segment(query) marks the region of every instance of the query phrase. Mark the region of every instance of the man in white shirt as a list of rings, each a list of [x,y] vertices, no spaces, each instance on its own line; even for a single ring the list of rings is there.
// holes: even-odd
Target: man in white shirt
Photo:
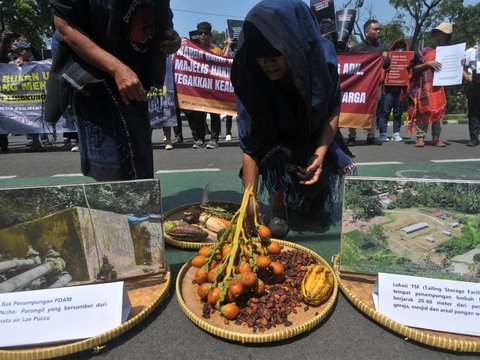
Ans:
[[[463,75],[465,82],[465,89],[468,105],[468,118],[470,139],[467,143],[467,146],[473,147],[479,145],[480,121],[480,73],[479,68],[480,64],[478,50],[478,44],[465,51],[464,60],[465,58]]]

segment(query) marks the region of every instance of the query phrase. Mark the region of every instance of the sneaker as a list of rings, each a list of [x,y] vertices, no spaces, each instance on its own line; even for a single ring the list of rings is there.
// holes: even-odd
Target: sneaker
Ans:
[[[347,143],[348,146],[354,146],[355,144],[355,140],[356,142],[355,138],[348,138]]]
[[[378,140],[374,137],[367,137],[366,142],[367,145],[376,145],[378,146],[383,145],[383,142]]]
[[[78,146],[74,146],[73,148],[72,146],[71,152],[79,152],[79,147]]]
[[[399,133],[394,133],[391,139],[395,141],[396,142],[402,142],[403,140],[403,139],[400,135]]]
[[[270,229],[272,238],[281,239],[285,237],[288,233],[289,232],[289,228],[287,220],[283,218],[274,216],[270,220],[268,224],[268,226]]]
[[[173,150],[174,147],[173,146],[171,141],[167,141],[165,146],[165,150]]]
[[[387,142],[390,140],[387,137],[386,133],[383,133],[379,135],[378,140],[378,141],[383,142]]]
[[[199,149],[203,148],[204,144],[204,141],[200,140],[197,140],[193,145],[192,147],[195,149]]]
[[[225,138],[225,141],[231,141],[232,140],[232,136],[229,134],[227,134]]]
[[[467,141],[466,146],[471,147],[479,146],[478,145],[478,140],[474,139],[470,139],[472,140]]]
[[[206,148],[209,149],[216,149],[218,146],[218,144],[216,140],[211,140],[207,143]]]
[[[163,141],[166,142],[167,140],[166,136],[164,134],[163,136]]]
[[[182,135],[178,135],[177,137],[176,135],[175,142],[176,143],[183,143],[184,141],[183,137]]]

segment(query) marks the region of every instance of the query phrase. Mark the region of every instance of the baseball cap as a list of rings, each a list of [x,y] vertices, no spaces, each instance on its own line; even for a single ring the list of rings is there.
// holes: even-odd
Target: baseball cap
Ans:
[[[452,34],[453,30],[453,28],[451,24],[449,23],[441,23],[430,32],[432,32],[435,30],[440,31],[447,35]]]

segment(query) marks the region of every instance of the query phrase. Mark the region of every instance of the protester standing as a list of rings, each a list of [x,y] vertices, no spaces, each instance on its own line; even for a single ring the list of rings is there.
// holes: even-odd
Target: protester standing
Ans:
[[[379,115],[379,136],[378,140],[384,142],[388,141],[387,130],[388,120],[391,112],[393,111],[393,134],[391,140],[398,142],[404,141],[400,135],[400,131],[402,123],[402,113],[403,115],[407,86],[393,86],[385,85],[384,88],[383,98],[379,106],[383,106],[383,108]],[[400,39],[393,42],[389,51],[408,51],[408,44],[405,39]]]
[[[79,135],[82,174],[101,180],[119,180],[153,178],[153,153],[147,101],[147,93],[151,85],[163,86],[165,71],[166,56],[177,51],[182,40],[173,29],[172,14],[168,1],[153,0],[148,2],[124,1],[111,3],[62,0],[51,0],[56,28],[61,40],[53,62],[49,80],[47,84],[46,119],[55,123],[69,104]]]
[[[17,34],[9,32],[2,32],[0,43],[0,63],[9,63],[11,59],[10,60],[9,52],[11,43]],[[9,147],[8,134],[0,134],[0,153],[7,153],[9,150],[8,145]]]
[[[24,40],[20,40],[15,43],[16,55],[16,59],[9,62],[9,64],[16,65],[17,67],[21,67],[27,62],[35,60],[32,50],[32,45],[28,42]],[[48,141],[48,137],[46,133],[38,134],[40,133],[28,133],[27,136],[28,141],[27,146],[31,145],[33,151],[41,151],[43,146],[40,139],[42,136],[42,140],[47,139]]]
[[[205,144],[205,138],[207,125],[206,124],[206,119],[207,113],[198,111],[192,111],[187,114],[190,120],[189,122],[192,128],[193,127],[192,131],[195,135],[196,139],[193,148],[198,149],[203,148]],[[200,47],[205,50],[213,53],[219,56],[224,56],[224,51],[218,47],[211,44],[212,31],[212,27],[210,23],[205,21],[197,24],[197,34]],[[221,127],[221,122],[219,114],[210,113],[211,127],[211,139],[206,145],[206,149],[214,149],[218,147],[218,143]]]
[[[350,53],[362,53],[381,52],[384,60],[383,65],[383,69],[388,69],[390,63],[386,47],[381,43],[379,38],[381,29],[379,22],[371,18],[370,20],[366,21],[363,28],[365,39],[360,43],[351,49]],[[378,89],[377,96],[377,100],[372,120],[372,125],[367,131],[366,145],[381,145],[384,143],[375,138],[375,128],[378,117],[383,112],[382,97],[383,75]],[[355,146],[357,129],[355,128],[349,128],[349,133],[347,143],[350,146]]]
[[[425,147],[425,138],[429,124],[431,124],[432,140],[433,145],[437,147],[444,147],[447,145],[440,139],[441,129],[441,122],[445,116],[446,98],[443,86],[433,86],[433,82],[434,72],[440,70],[443,65],[436,60],[436,47],[428,47],[415,54],[409,67],[411,74],[409,94],[409,98],[408,121],[411,129],[415,127],[416,133],[416,147]],[[445,46],[449,44],[454,29],[450,23],[441,23],[431,31],[431,36],[437,46]]]
[[[464,67],[463,76],[465,83],[465,90],[468,106],[468,116],[469,132],[470,138],[467,142],[467,146],[473,147],[479,145],[480,123],[480,73],[478,67],[478,45],[476,44],[467,50],[464,56],[465,60]]]

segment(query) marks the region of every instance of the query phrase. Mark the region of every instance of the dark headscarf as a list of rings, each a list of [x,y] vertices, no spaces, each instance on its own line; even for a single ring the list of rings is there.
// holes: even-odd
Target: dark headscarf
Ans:
[[[263,149],[266,143],[275,141],[275,134],[272,130],[276,123],[288,120],[281,118],[291,114],[282,110],[285,106],[283,99],[275,96],[270,83],[255,62],[255,58],[275,54],[282,54],[285,58],[291,74],[293,83],[300,100],[302,116],[298,117],[290,117],[288,121],[298,121],[297,127],[306,141],[317,145],[320,138],[320,131],[324,123],[340,103],[340,91],[338,73],[338,65],[334,47],[330,42],[322,37],[316,18],[304,2],[297,0],[264,0],[259,3],[248,13],[243,26],[242,37],[232,67],[231,79],[238,98],[237,109],[239,120],[239,133],[242,150],[252,155]]]

